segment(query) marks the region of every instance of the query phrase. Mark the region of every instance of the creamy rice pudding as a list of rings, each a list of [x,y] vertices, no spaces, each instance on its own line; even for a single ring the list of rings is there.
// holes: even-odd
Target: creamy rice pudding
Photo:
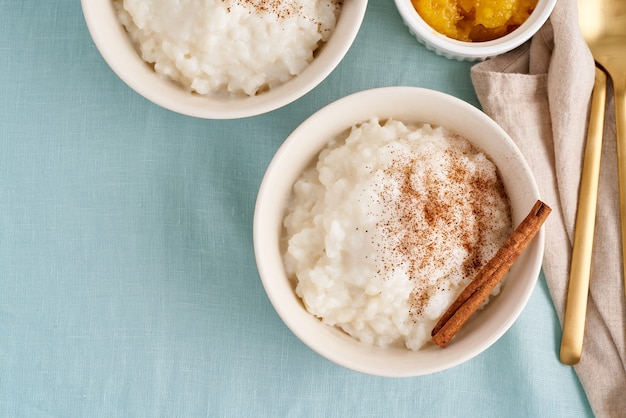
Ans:
[[[156,72],[175,81],[191,91],[201,94],[255,95],[284,83],[302,72],[313,59],[317,49],[331,37],[343,0],[112,0],[119,18],[144,61],[153,65]]]
[[[373,119],[357,125],[332,141],[320,154],[314,166],[308,168],[296,182],[284,218],[284,259],[287,272],[296,282],[296,291],[309,312],[331,326],[336,326],[363,342],[381,346],[404,346],[417,351],[430,341],[430,332],[437,320],[484,264],[495,254],[512,230],[509,202],[496,168],[486,155],[461,136],[445,129],[424,124],[410,124],[395,120],[380,121]]]

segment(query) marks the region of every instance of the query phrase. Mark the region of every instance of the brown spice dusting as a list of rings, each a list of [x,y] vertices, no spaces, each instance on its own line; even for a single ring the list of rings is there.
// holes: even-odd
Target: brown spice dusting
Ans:
[[[255,13],[260,15],[267,14],[273,15],[278,19],[286,19],[294,17],[302,17],[306,18],[304,6],[302,0],[222,0],[223,3],[227,3],[227,9],[229,13],[232,7],[238,6],[247,8],[251,13]],[[334,7],[335,13],[341,6],[344,0],[332,0],[330,7]],[[320,26],[320,21],[316,23]]]
[[[396,181],[384,186],[380,198],[385,211],[396,215],[378,224],[378,232],[386,239],[374,240],[379,252],[393,255],[383,259],[383,271],[390,272],[403,265],[416,285],[409,299],[410,315],[414,321],[421,316],[431,297],[441,288],[442,284],[430,277],[423,277],[423,271],[439,270],[445,267],[452,246],[460,246],[466,250],[468,255],[462,265],[462,271],[465,277],[472,277],[488,260],[491,254],[483,254],[482,249],[489,237],[492,202],[503,198],[507,202],[506,194],[499,178],[477,170],[473,172],[467,167],[467,155],[478,153],[477,149],[468,144],[468,148],[448,148],[443,156],[430,156],[430,158],[441,158],[444,163],[445,179],[428,169],[422,169],[423,162],[412,157],[396,158],[384,173]],[[433,240],[433,230],[437,230],[436,238]],[[420,186],[418,179],[425,183],[425,187]]]

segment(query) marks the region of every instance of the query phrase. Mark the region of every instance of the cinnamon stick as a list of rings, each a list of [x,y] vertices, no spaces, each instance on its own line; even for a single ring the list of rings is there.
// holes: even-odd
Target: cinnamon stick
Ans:
[[[470,317],[482,304],[491,293],[494,288],[508,271],[539,231],[551,211],[550,207],[538,199],[527,216],[512,233],[495,255],[479,272],[442,316],[431,332],[432,340],[443,349]]]

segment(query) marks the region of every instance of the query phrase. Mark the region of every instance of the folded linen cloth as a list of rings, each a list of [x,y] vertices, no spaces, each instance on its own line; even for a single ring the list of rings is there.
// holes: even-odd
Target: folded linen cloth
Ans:
[[[474,65],[471,70],[472,80],[482,108],[510,134],[528,161],[536,177],[543,200],[554,209],[546,224],[546,248],[543,267],[548,286],[561,324],[564,316],[574,228],[590,97],[594,78],[594,62],[578,28],[576,0],[559,0],[549,20],[532,40],[511,52]],[[623,416],[626,412],[626,356],[625,337],[626,323],[620,230],[615,119],[612,88],[609,84],[605,121],[594,249],[584,345],[581,361],[575,367],[594,412],[598,417]]]

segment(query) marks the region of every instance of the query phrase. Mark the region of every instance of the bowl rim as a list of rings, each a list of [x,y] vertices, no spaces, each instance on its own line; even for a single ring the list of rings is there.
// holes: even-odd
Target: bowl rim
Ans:
[[[463,111],[480,118],[480,123],[486,124],[498,134],[517,155],[517,162],[529,181],[529,194],[539,199],[539,191],[535,180],[525,159],[515,144],[499,125],[474,106],[448,94],[419,87],[396,86],[370,89],[353,93],[323,107],[303,122],[287,138],[280,147],[269,164],[258,191],[253,220],[253,245],[258,270],[263,287],[276,312],[286,326],[308,347],[326,359],[349,369],[366,374],[389,377],[408,377],[424,375],[442,371],[458,365],[480,354],[497,341],[515,322],[527,304],[534,289],[540,273],[544,249],[545,233],[543,227],[522,256],[526,260],[524,277],[520,281],[521,292],[515,294],[515,302],[503,319],[490,329],[490,335],[459,354],[450,350],[450,346],[434,354],[437,362],[408,364],[416,352],[401,348],[398,357],[407,359],[407,364],[390,364],[377,359],[386,350],[369,346],[363,349],[374,361],[365,364],[356,356],[349,355],[340,341],[348,338],[353,346],[360,344],[343,332],[323,324],[309,313],[302,314],[303,306],[297,307],[293,299],[294,292],[285,273],[279,246],[279,236],[282,225],[282,215],[277,225],[272,225],[269,216],[275,215],[291,190],[282,190],[278,200],[269,192],[276,191],[275,182],[293,182],[279,171],[283,165],[298,164],[289,155],[293,148],[305,148],[318,151],[327,143],[319,140],[315,146],[300,141],[299,134],[318,128],[320,120],[325,120],[349,110],[355,104],[373,100],[388,101],[398,97],[420,96],[424,100],[444,100]],[[330,333],[336,334],[322,344],[312,332],[317,332],[321,325]],[[342,124],[344,131],[353,124],[369,119],[362,117],[355,121]],[[343,123],[331,121],[334,129]],[[519,219],[527,214],[520,214]]]
[[[256,96],[234,97],[214,95],[204,96],[191,93],[173,82],[157,74],[143,60],[136,51],[115,12],[112,0],[81,0],[82,12],[89,32],[94,43],[104,60],[113,71],[127,86],[146,99],[168,110],[185,115],[205,119],[236,119],[260,115],[283,107],[304,96],[327,78],[343,59],[351,47],[362,25],[367,6],[368,0],[344,2],[336,24],[335,30],[328,42],[323,45],[315,59],[297,76],[283,84]]]
[[[502,37],[493,40],[481,42],[466,42],[450,38],[436,31],[426,23],[409,0],[393,0],[405,24],[419,40],[431,47],[437,52],[443,52],[465,59],[484,59],[511,51],[530,39],[534,34],[538,32],[550,16],[558,0],[539,0],[535,9],[524,23],[514,31]]]

